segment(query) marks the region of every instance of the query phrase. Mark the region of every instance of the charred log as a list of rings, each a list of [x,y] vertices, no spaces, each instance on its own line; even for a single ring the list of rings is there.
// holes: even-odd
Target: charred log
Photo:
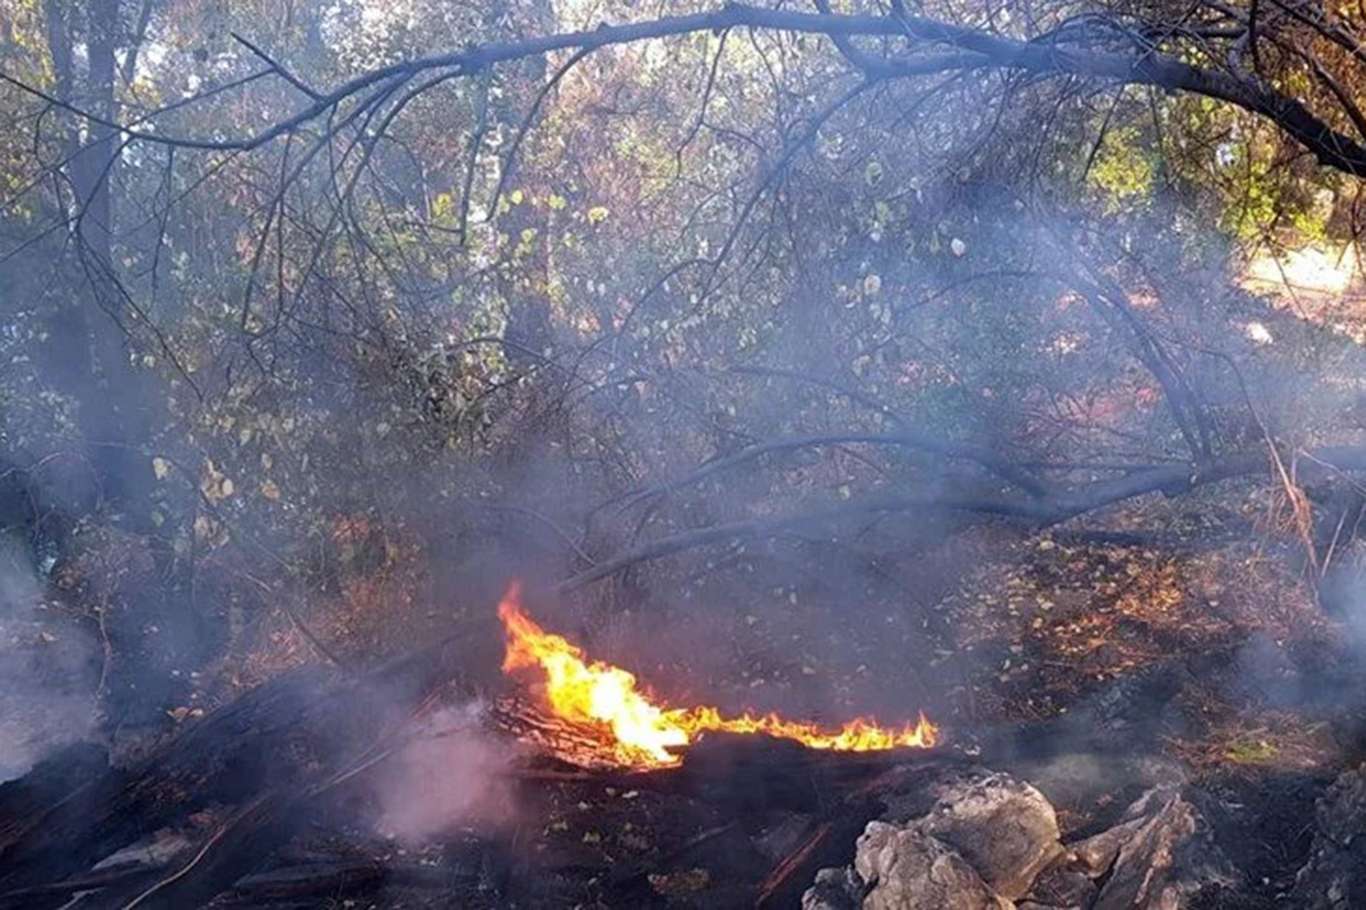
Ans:
[[[108,769],[26,816],[28,822],[0,853],[0,892],[10,892],[75,875],[144,835],[214,803],[245,804],[248,808],[217,836],[273,830],[272,819],[294,806],[279,795],[310,791],[355,760],[356,753],[391,733],[453,675],[446,644],[436,646],[387,665],[359,680],[339,680],[327,672],[309,669],[280,676],[225,706],[131,767]],[[37,779],[22,784],[34,792],[52,792]],[[229,873],[213,876],[218,883]]]

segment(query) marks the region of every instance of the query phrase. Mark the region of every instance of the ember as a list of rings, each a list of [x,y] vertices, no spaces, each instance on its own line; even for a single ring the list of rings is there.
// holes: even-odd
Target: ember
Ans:
[[[926,748],[935,745],[939,730],[921,713],[917,722],[898,729],[880,727],[871,719],[858,717],[837,729],[823,728],[813,723],[790,721],[773,714],[726,717],[713,707],[666,708],[640,690],[634,675],[621,668],[587,658],[583,651],[561,636],[546,632],[521,609],[519,584],[512,583],[497,609],[508,635],[503,670],[508,672],[539,667],[544,675],[544,694],[551,711],[566,721],[595,728],[611,735],[610,750],[618,764],[647,767],[676,764],[681,758],[671,750],[688,745],[697,734],[708,731],[759,733],[798,741],[809,748],[845,751],[872,751],[903,747]]]

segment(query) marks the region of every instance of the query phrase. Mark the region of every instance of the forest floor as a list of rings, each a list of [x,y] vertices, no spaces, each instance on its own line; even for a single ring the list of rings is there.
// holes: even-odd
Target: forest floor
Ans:
[[[1257,882],[1253,898],[1272,902],[1303,862],[1314,801],[1339,772],[1366,759],[1366,731],[1360,719],[1366,696],[1366,643],[1317,605],[1293,547],[1274,527],[1278,503],[1263,487],[1228,484],[1176,500],[1153,497],[1039,535],[990,526],[956,535],[907,563],[860,561],[848,545],[805,539],[717,558],[714,572],[609,614],[546,601],[531,610],[547,629],[565,634],[595,657],[626,667],[668,705],[715,704],[730,712],[779,710],[788,716],[834,724],[864,714],[895,725],[923,710],[940,726],[948,745],[1035,782],[1057,806],[1065,835],[1090,833],[1125,806],[1151,770],[1195,783],[1244,808],[1224,847]],[[721,821],[713,807],[663,794],[567,780],[537,786],[513,835],[517,850],[541,857],[584,894],[600,893],[612,870],[645,868]],[[419,597],[378,612],[373,599],[353,596],[348,610],[317,610],[306,619],[326,642],[362,641],[344,653],[410,647],[468,627],[467,658],[489,689],[507,685],[495,670],[503,647],[492,600],[470,596],[439,610]],[[187,704],[167,711],[171,731],[285,667],[319,659],[286,616],[265,618],[252,653],[228,655],[219,673],[203,672]],[[641,879],[654,898],[685,906],[709,898],[717,881],[751,880],[771,859],[748,837],[726,832],[698,864],[660,868]],[[447,869],[480,860],[449,837],[413,845],[345,825],[292,847],[303,858],[349,856]],[[36,621],[14,631],[28,650],[52,649],[70,634]],[[421,895],[401,890],[387,906],[423,906]],[[1126,761],[1082,762],[1076,756],[1126,754]],[[784,571],[783,561],[799,560],[805,572]]]

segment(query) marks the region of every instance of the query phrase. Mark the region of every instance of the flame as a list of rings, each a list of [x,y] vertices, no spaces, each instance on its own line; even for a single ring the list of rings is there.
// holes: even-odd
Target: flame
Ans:
[[[676,764],[681,758],[669,750],[688,745],[696,735],[705,731],[764,734],[795,740],[810,748],[846,751],[867,751],[906,747],[931,747],[937,742],[938,729],[921,713],[917,722],[898,729],[881,728],[871,719],[857,718],[836,729],[823,728],[813,723],[788,721],[775,714],[726,717],[713,707],[667,708],[656,703],[638,688],[635,676],[622,668],[587,658],[583,651],[561,636],[546,632],[520,608],[520,586],[514,581],[499,604],[498,613],[506,631],[505,673],[538,667],[544,675],[544,693],[551,710],[562,719],[611,732],[615,757],[621,764],[651,766]]]

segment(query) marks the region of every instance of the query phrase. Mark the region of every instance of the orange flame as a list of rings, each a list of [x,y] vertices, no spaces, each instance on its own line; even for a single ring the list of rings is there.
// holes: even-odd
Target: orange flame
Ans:
[[[938,729],[921,713],[917,722],[897,730],[880,727],[870,719],[856,718],[836,730],[824,729],[812,723],[788,721],[775,714],[726,717],[713,707],[670,709],[659,706],[637,688],[636,676],[625,670],[587,657],[582,650],[561,636],[546,632],[521,610],[519,585],[514,581],[499,604],[498,613],[506,632],[505,672],[539,667],[544,674],[545,696],[553,713],[566,720],[611,732],[616,759],[626,765],[670,765],[681,759],[669,749],[688,745],[697,734],[706,731],[764,734],[796,740],[810,748],[849,751],[883,750],[898,747],[931,747],[937,742]]]

